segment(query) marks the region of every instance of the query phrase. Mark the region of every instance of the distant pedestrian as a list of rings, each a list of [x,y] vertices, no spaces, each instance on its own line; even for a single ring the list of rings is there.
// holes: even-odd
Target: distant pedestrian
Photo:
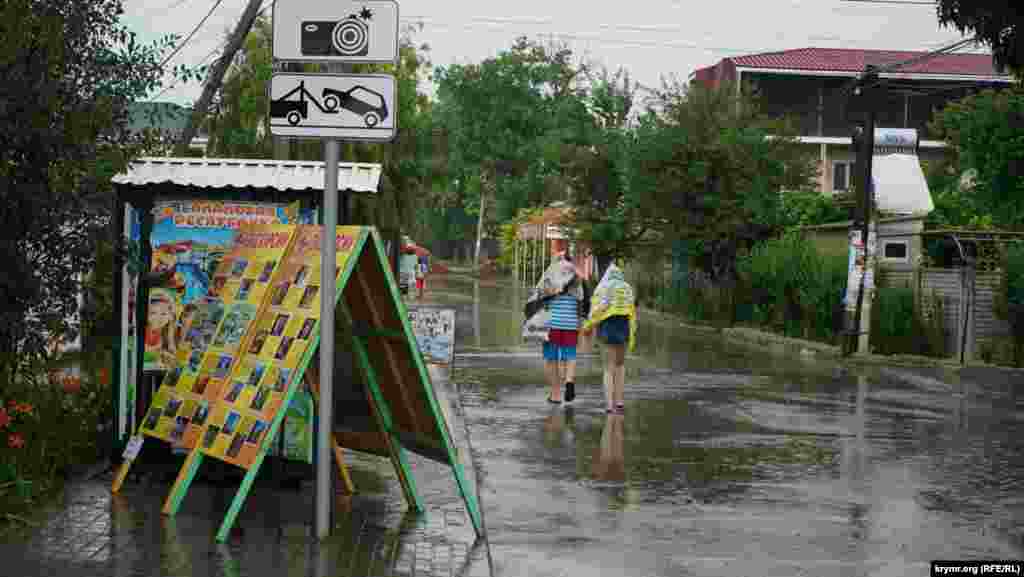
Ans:
[[[428,270],[428,257],[424,254],[419,256],[416,271],[416,286],[418,293],[418,298],[422,298],[423,296],[425,285],[425,280]]]
[[[606,394],[607,413],[624,413],[624,379],[625,371],[624,362],[626,350],[632,351],[635,346],[636,316],[635,296],[632,288],[626,281],[623,271],[613,262],[607,269],[595,290],[591,302],[590,314],[582,326],[583,333],[590,333],[596,326],[598,339],[605,344],[605,360],[604,383]]]

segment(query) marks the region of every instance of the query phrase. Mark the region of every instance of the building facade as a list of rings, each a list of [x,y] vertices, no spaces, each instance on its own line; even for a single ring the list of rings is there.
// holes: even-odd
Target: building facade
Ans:
[[[819,159],[819,189],[826,194],[844,195],[851,191],[854,158],[850,136],[854,118],[845,87],[869,65],[883,66],[924,56],[923,52],[818,48],[801,48],[790,50],[725,58],[714,65],[692,72],[689,80],[709,86],[730,85],[757,93],[764,112],[776,116],[790,115],[798,121],[800,139]],[[886,89],[877,107],[877,126],[887,128],[913,128],[920,134],[919,157],[925,161],[941,158],[945,144],[931,134],[928,125],[934,112],[950,102],[982,89],[1005,87],[1013,83],[1013,77],[995,71],[990,54],[945,54],[917,62],[880,75]]]

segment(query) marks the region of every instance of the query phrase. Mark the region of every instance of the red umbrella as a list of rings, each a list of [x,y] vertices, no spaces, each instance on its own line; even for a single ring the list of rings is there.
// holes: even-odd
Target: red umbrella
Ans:
[[[413,244],[409,244],[402,246],[402,252],[408,254],[414,253],[418,256],[428,256],[431,254],[430,251],[423,247]]]

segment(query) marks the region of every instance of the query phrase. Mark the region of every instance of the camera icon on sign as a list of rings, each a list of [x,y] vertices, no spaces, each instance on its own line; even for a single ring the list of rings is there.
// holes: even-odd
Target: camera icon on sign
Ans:
[[[339,21],[304,21],[301,25],[301,50],[304,55],[319,56],[364,56],[368,53],[369,35],[369,26],[356,15],[351,15]]]

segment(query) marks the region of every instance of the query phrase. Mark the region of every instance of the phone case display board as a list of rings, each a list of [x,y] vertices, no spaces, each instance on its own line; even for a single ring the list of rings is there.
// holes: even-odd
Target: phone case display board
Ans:
[[[141,434],[190,449],[195,446],[222,397],[222,392],[247,342],[247,336],[269,300],[269,289],[275,281],[280,265],[293,238],[295,225],[248,225],[240,230],[229,252],[220,263],[215,273],[210,295],[191,303],[192,307],[182,316],[183,346],[177,352],[177,366],[166,374],[140,427]],[[129,443],[121,471],[114,480],[113,491],[117,492],[142,443]]]
[[[221,392],[220,399],[207,426],[200,449],[204,454],[244,468],[251,467],[268,437],[269,424],[287,408],[301,383],[303,363],[312,353],[319,336],[320,291],[320,226],[299,226],[295,243],[286,257],[271,289],[269,302],[254,327],[253,335]],[[345,267],[361,231],[360,227],[338,227],[335,276]]]

